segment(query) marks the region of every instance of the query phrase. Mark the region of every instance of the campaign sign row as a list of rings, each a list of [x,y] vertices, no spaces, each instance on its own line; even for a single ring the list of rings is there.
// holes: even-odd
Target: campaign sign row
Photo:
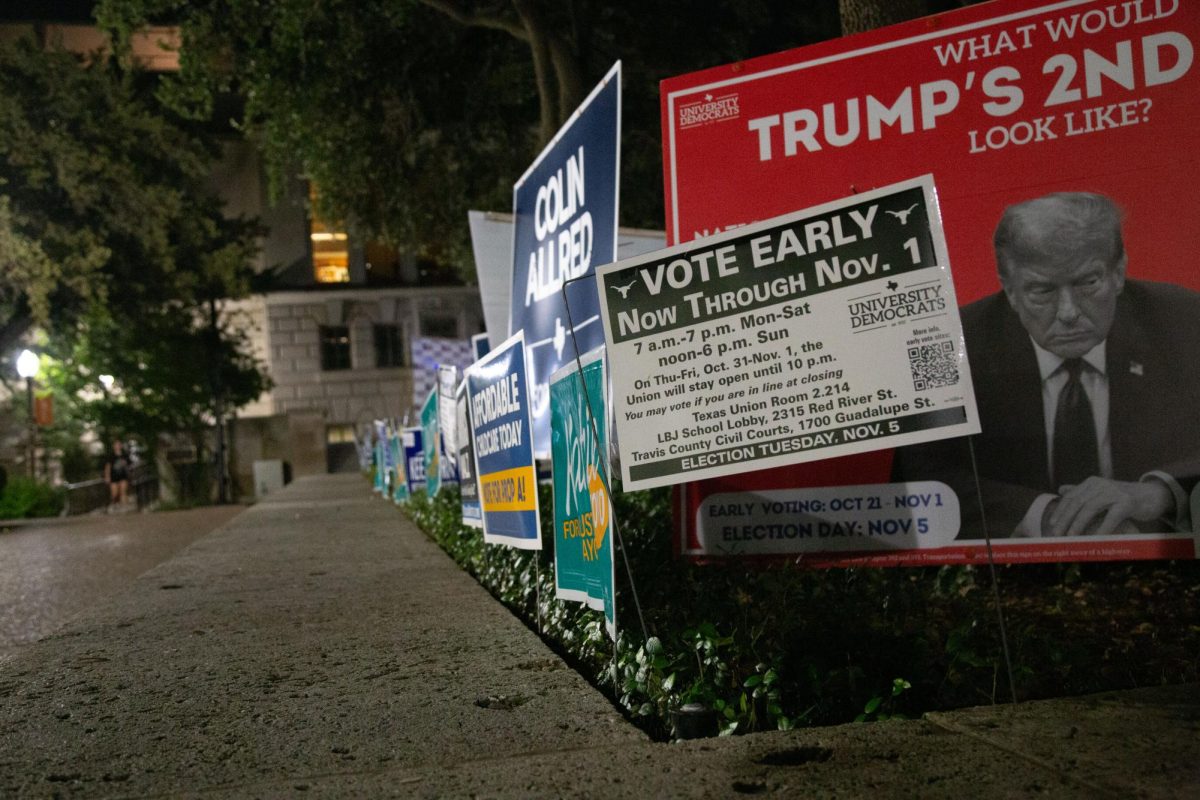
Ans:
[[[457,455],[466,519],[492,543],[539,549],[536,458],[552,457],[560,596],[609,598],[613,538],[607,438],[614,439],[623,491],[677,484],[685,554],[700,559],[787,556],[813,565],[974,563],[994,551],[1001,561],[1195,557],[1200,499],[1200,352],[1200,286],[1186,257],[1200,233],[1195,217],[1198,14],[1184,3],[1000,0],[911,23],[673,78],[662,83],[667,249],[616,261],[620,116],[620,64],[612,69],[515,186],[507,326],[490,338],[507,340],[470,367],[438,423],[459,433],[451,447],[429,444],[430,422],[423,424],[426,476],[446,451]],[[609,576],[579,572],[598,562]]]
[[[524,336],[517,333],[468,368],[461,382],[455,382],[451,366],[423,408],[422,427],[393,431],[386,421],[376,421],[377,490],[401,504],[421,488],[432,498],[449,482],[460,485],[463,524],[481,529],[485,543],[534,550],[542,549],[537,473],[531,433],[531,406]],[[616,636],[613,542],[614,525],[609,490],[607,386],[602,350],[597,350],[556,371],[549,386],[553,468],[556,597],[585,603],[604,613],[609,636]],[[453,413],[437,414],[441,404],[449,406]]]
[[[932,181],[924,177],[694,243],[604,266],[596,274],[608,344],[555,371],[547,388],[549,397],[557,596],[601,608],[615,631],[613,556],[615,529],[610,496],[609,395],[613,395],[624,488],[639,489],[893,445],[925,442],[976,431],[975,406]],[[450,371],[424,405],[421,432],[425,489],[432,497],[444,481],[457,479],[463,487],[463,520],[482,529],[485,543],[541,550],[537,463],[534,445],[529,354],[521,331],[468,367],[459,385]],[[784,502],[746,511],[762,521],[748,530],[782,530],[776,541],[800,538],[821,541],[827,528],[857,533],[843,540],[850,551],[896,546],[897,541],[954,537],[958,513],[950,492],[932,484],[912,486],[906,495],[852,505],[843,497],[807,505],[808,518]],[[932,507],[896,506],[910,495],[940,498]],[[722,537],[745,541],[747,525],[723,526]],[[743,507],[738,499],[712,509],[715,517]],[[454,402],[454,414],[438,414],[441,399]],[[622,367],[609,378],[604,354]]]

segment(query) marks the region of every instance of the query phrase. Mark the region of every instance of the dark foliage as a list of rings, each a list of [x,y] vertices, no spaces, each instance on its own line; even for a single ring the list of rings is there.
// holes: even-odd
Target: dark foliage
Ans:
[[[491,591],[535,627],[535,574],[540,574],[543,635],[638,721],[657,736],[669,736],[671,710],[697,700],[718,711],[723,733],[882,719],[1010,699],[991,590],[984,574],[970,567],[804,570],[789,565],[753,570],[740,565],[694,566],[672,557],[670,505],[666,490],[615,495],[616,511],[649,635],[643,636],[623,564],[618,554],[618,621],[621,632],[613,680],[614,650],[598,613],[553,599],[553,556],[485,546],[478,531],[461,526],[457,494],[446,490],[434,502],[418,495],[406,508],[414,520]],[[1187,562],[1024,566],[1000,568],[1000,580],[1019,697],[1023,700],[1200,680],[1200,564]],[[543,492],[542,509],[550,509],[550,494]]]

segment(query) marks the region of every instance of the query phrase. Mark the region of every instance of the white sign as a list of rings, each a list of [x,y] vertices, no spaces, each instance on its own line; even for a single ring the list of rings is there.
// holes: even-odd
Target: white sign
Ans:
[[[944,484],[933,481],[920,482],[769,490],[712,494],[703,499],[696,513],[695,527],[699,546],[684,552],[691,555],[760,555],[882,552],[951,546],[958,531],[960,511],[957,495]]]
[[[605,334],[613,369],[612,380],[624,489],[640,489],[976,433],[980,428],[933,181],[926,176],[607,266],[597,271]]]

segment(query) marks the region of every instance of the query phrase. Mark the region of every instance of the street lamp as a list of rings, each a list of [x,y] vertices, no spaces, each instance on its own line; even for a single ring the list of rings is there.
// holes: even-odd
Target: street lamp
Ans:
[[[29,349],[24,349],[19,355],[17,361],[17,371],[20,376],[26,379],[27,387],[27,404],[29,429],[28,440],[28,461],[29,477],[35,480],[36,436],[36,423],[34,414],[33,383],[40,366],[38,356]]]

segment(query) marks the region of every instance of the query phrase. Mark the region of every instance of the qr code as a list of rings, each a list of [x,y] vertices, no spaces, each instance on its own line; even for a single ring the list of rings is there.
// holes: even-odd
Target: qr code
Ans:
[[[927,345],[921,345],[908,348],[909,363],[914,383],[914,390],[921,391],[957,385],[959,380],[958,360],[953,342],[946,341]]]

